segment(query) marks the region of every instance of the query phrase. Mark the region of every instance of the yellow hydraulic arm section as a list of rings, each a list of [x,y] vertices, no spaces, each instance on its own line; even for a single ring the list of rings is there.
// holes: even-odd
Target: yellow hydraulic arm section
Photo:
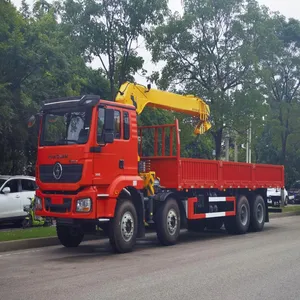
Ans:
[[[125,82],[120,88],[115,100],[120,103],[134,105],[136,108],[137,115],[141,113],[147,105],[153,107],[184,113],[191,116],[200,118],[200,120],[194,131],[195,134],[202,134],[210,129],[211,125],[209,121],[210,111],[209,106],[201,99],[192,95],[182,95],[150,88],[151,86],[146,87],[135,83]]]

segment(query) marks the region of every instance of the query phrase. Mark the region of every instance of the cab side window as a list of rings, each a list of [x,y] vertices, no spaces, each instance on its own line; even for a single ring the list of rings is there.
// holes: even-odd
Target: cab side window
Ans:
[[[116,110],[114,112],[114,125],[115,123],[114,132],[114,138],[116,139],[120,139],[121,137],[121,118],[120,111]]]
[[[129,118],[129,114],[128,112],[124,112],[123,117],[123,136],[124,140],[129,140],[130,136]]]
[[[104,108],[99,108],[98,111],[98,116],[97,135],[97,143],[99,144],[103,143],[103,128],[104,124],[105,112]],[[114,112],[114,138],[116,139],[120,139],[121,137],[121,115],[120,111],[116,110]]]
[[[98,111],[98,116],[97,133],[97,143],[99,144],[103,143],[103,137],[102,132],[103,134],[104,118],[104,108],[99,108]]]

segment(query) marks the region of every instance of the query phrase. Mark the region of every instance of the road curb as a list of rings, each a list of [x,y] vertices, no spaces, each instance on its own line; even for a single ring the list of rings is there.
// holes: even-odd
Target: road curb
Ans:
[[[36,238],[20,240],[10,241],[0,242],[0,252],[6,252],[13,251],[30,249],[34,248],[38,248],[61,245],[60,244],[60,242],[57,237],[46,237],[42,238]],[[90,237],[84,238],[83,242],[88,241],[101,239],[105,238],[102,236],[94,236]]]
[[[284,217],[295,216],[300,215],[300,211],[296,211],[292,212],[278,213],[270,213],[269,217],[271,218],[269,219],[276,218],[280,218]]]
[[[57,237],[47,237],[43,238],[36,238],[21,240],[10,241],[0,242],[0,252],[6,252],[10,251],[23,250],[33,248],[37,248],[50,246],[54,246],[59,244],[59,241]]]

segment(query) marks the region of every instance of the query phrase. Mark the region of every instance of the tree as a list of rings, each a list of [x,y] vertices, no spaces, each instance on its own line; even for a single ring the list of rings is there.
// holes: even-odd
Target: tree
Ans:
[[[277,21],[278,35],[282,40],[282,44],[270,53],[269,57],[263,60],[259,68],[259,73],[262,79],[262,86],[261,91],[265,96],[270,108],[270,120],[272,127],[273,138],[276,142],[276,146],[280,149],[280,163],[285,164],[286,162],[289,139],[293,134],[300,131],[300,121],[299,117],[300,109],[299,102],[300,104],[300,50],[299,45],[300,22],[292,21],[286,22],[285,18],[278,16]]]
[[[90,61],[95,57],[99,59],[106,76],[110,84],[110,96],[112,100],[115,97],[117,88],[131,75],[142,68],[144,62],[142,58],[137,56],[136,49],[138,46],[138,38],[142,35],[147,35],[149,24],[154,25],[162,21],[167,8],[167,0],[103,0],[99,1],[91,0],[66,0],[61,14],[63,22],[69,26],[69,31],[72,37],[81,51]]]
[[[84,60],[75,51],[70,37],[66,36],[63,25],[57,22],[55,9],[51,6],[46,6],[45,1],[39,1],[45,6],[39,7],[37,2],[33,13],[27,9],[24,16],[25,1],[21,15],[10,2],[0,2],[0,145],[0,172],[10,174],[26,173],[28,164],[34,168],[37,145],[37,136],[36,131],[26,131],[27,119],[39,109],[43,100],[54,97],[76,95],[84,93],[94,93],[108,98],[108,84],[100,70],[93,70],[87,67]]]
[[[223,132],[226,127],[247,127],[249,123],[251,114],[249,114],[250,108],[257,107],[252,101],[257,103],[262,101],[261,97],[241,102],[240,99],[245,98],[242,93],[251,95],[256,87],[255,65],[265,53],[264,48],[267,41],[270,45],[273,41],[269,29],[271,21],[267,11],[259,7],[256,1],[248,0],[216,0],[212,1],[200,0],[184,0],[184,13],[182,17],[175,13],[169,17],[167,23],[155,29],[148,39],[148,47],[151,51],[154,63],[160,60],[167,62],[160,75],[160,79],[155,82],[162,88],[181,87],[182,92],[195,94],[204,98],[209,104],[211,108],[213,126],[210,131],[214,137],[216,150],[216,157],[220,158]],[[251,113],[257,116],[257,109]],[[239,118],[238,125],[233,123]]]

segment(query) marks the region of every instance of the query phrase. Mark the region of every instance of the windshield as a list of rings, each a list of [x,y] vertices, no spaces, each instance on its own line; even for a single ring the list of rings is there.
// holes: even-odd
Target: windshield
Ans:
[[[84,107],[82,108],[73,108],[72,110],[68,109],[68,111],[64,110],[57,110],[45,113],[43,117],[43,125],[41,138],[40,145],[43,146],[66,145],[73,144],[84,144],[87,142],[89,135],[92,109]]]

